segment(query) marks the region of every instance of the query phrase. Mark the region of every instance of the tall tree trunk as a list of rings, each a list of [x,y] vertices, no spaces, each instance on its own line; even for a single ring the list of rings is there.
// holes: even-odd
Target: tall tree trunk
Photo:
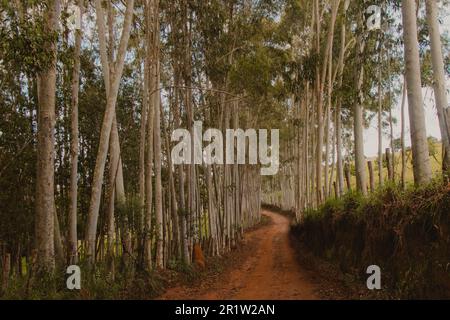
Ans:
[[[448,109],[448,105],[446,88],[444,66],[442,50],[442,46],[439,28],[438,13],[438,7],[437,0],[426,0],[426,11],[428,28],[430,36],[430,40],[432,61],[434,81],[434,92],[438,117],[444,152],[443,155],[443,171],[450,171],[450,120],[446,116],[445,109]]]
[[[364,150],[363,123],[364,123],[363,116],[363,95],[361,91],[362,86],[363,82],[364,72],[364,66],[361,60],[365,45],[361,38],[359,41],[358,53],[359,57],[359,69],[356,79],[357,100],[354,104],[354,134],[355,154],[355,158],[356,180],[357,190],[363,194],[367,194],[366,174],[366,170]]]
[[[152,179],[153,171],[153,144],[154,113],[154,109],[150,108],[148,113],[147,140],[146,162],[145,175],[145,215],[144,238],[144,260],[147,270],[150,270],[152,267],[152,246],[151,241],[152,219],[153,190],[153,183]],[[150,88],[153,88],[153,85],[150,85]]]
[[[82,28],[82,18],[84,11],[84,0],[78,0],[78,4],[80,11],[80,29],[75,31],[74,64],[72,74],[72,80],[71,115],[71,139],[70,154],[71,158],[70,171],[70,195],[69,204],[68,233],[68,245],[67,249],[68,255],[68,264],[74,264],[78,263],[77,244],[78,240],[77,235],[77,214],[78,178],[78,159],[79,147],[78,116],[78,99],[79,91],[80,69],[80,55],[83,29]]]
[[[327,96],[326,117],[326,121],[325,142],[326,146],[325,159],[325,163],[324,190],[324,196],[326,199],[329,195],[329,189],[328,182],[329,178],[330,144],[331,115],[333,84],[333,43],[337,14],[339,7],[340,0],[332,0],[332,11],[331,15],[330,28],[328,36],[327,47],[326,45],[327,50],[326,54],[328,57],[324,66],[324,70],[328,70],[323,73],[325,75],[328,71],[328,80],[327,78],[328,86]],[[324,75],[323,79],[324,83],[326,78]]]
[[[377,158],[378,166],[378,172],[379,186],[381,187],[383,184],[383,143],[382,139],[383,135],[382,136],[383,130],[382,126],[383,100],[382,80],[381,61],[381,52],[379,56],[378,85],[378,160]]]
[[[182,259],[184,263],[189,264],[190,262],[190,254],[188,244],[188,236],[186,216],[185,196],[184,175],[184,170],[183,165],[178,165],[179,201],[179,213],[180,219],[180,237],[182,252]],[[181,126],[181,122],[180,111],[177,106],[179,102],[179,91],[177,88],[179,84],[178,69],[175,75],[175,102],[176,104],[174,110],[174,119],[175,123],[178,127]]]
[[[337,176],[337,181],[338,193],[341,197],[344,192],[344,174],[342,156],[342,125],[341,114],[342,98],[338,96],[338,101],[336,107],[336,112],[336,150],[337,154],[336,158]],[[339,88],[342,89],[343,82],[344,62],[345,55],[346,37],[346,31],[345,20],[342,24],[341,35],[341,46],[340,51],[338,73],[339,71]]]
[[[97,22],[103,73],[106,80],[105,83],[106,88],[110,82],[109,94],[107,96],[107,103],[101,130],[99,146],[97,154],[92,185],[92,190],[86,231],[87,249],[87,253],[88,259],[91,264],[95,261],[95,246],[99,211],[104,172],[113,120],[115,116],[115,108],[121,76],[123,70],[126,51],[130,34],[132,18],[133,16],[134,0],[127,0],[127,4],[126,9],[123,29],[119,47],[117,59],[113,67],[113,72],[111,75],[107,56],[104,15],[101,0],[96,0]]]
[[[323,142],[324,130],[322,117],[323,115],[323,97],[321,71],[318,64],[316,67],[316,72],[315,91],[316,95],[315,97],[317,105],[316,116],[317,129],[316,154],[316,170],[315,174],[316,182],[316,206],[320,205],[322,198],[322,182],[323,160]],[[315,0],[314,11],[316,26],[316,47],[317,55],[320,56],[320,44],[321,24],[320,13],[319,15],[320,8],[319,1]],[[326,58],[329,54],[325,54]],[[328,52],[328,49],[324,52]],[[327,44],[329,43],[327,40]]]
[[[393,122],[392,107],[390,103],[389,106],[389,119],[390,133],[390,137],[391,155],[391,171],[392,175],[391,177],[392,181],[395,181],[395,152],[394,143]]]
[[[306,203],[308,207],[311,206],[310,185],[310,160],[309,162],[310,156],[310,150],[309,146],[310,136],[310,127],[309,92],[309,82],[306,83],[305,102],[305,112],[306,116],[305,117],[305,132],[304,143],[306,152],[305,153],[305,164],[306,170],[305,175]]]
[[[38,75],[38,91],[39,109],[38,116],[37,163],[36,215],[35,224],[37,259],[37,264],[39,269],[45,272],[53,272],[55,265],[54,234],[55,205],[54,192],[54,151],[55,103],[56,81],[56,56],[57,52],[56,43],[56,39],[47,44],[51,49],[52,60],[49,68]],[[56,32],[58,28],[60,9],[60,0],[52,0],[48,5],[45,13],[46,29],[48,33]]]
[[[145,223],[145,180],[145,159],[146,143],[147,121],[147,117],[149,106],[149,60],[146,56],[144,63],[144,73],[142,105],[141,116],[139,150],[139,195],[140,217],[140,232],[143,232],[144,227]],[[146,52],[151,48],[147,40],[145,40],[146,43],[145,48]],[[145,13],[147,23],[147,12],[146,15]]]
[[[194,245],[198,240],[198,225],[196,217],[197,210],[196,191],[197,182],[196,173],[196,167],[194,163],[195,156],[194,119],[194,114],[192,98],[192,91],[191,87],[192,83],[191,32],[189,2],[187,1],[183,1],[183,24],[184,42],[182,59],[184,70],[184,80],[186,88],[185,93],[185,105],[187,116],[187,124],[192,138],[191,153],[191,157],[192,163],[187,168],[187,189],[188,199],[187,210],[188,214],[187,227],[189,242],[191,245],[191,253]]]
[[[416,9],[416,4],[414,0],[402,0],[402,18],[403,16],[405,67],[406,79],[408,90],[408,103],[410,123],[410,129],[413,159],[414,180],[416,184],[421,184],[428,183],[431,179],[431,168],[429,156],[429,152],[425,122],[423,103],[420,65],[417,32]]]
[[[187,210],[185,202],[185,178],[184,165],[178,165],[176,169],[178,178],[178,210],[177,214],[179,218],[180,242],[182,254],[182,261],[186,264],[190,264],[190,254],[188,242],[189,240],[188,236],[187,215],[188,210]],[[175,62],[173,67],[174,71],[174,82],[175,90],[174,88],[175,103],[173,107],[174,125],[179,128],[182,124],[181,113],[181,105],[183,100],[183,96],[179,88],[182,82],[184,69],[182,64],[179,63],[180,59],[182,62],[184,58],[183,44],[184,38],[177,42],[173,40],[177,45],[175,50],[173,51],[172,58]],[[172,11],[171,11],[173,19],[171,19],[171,27],[174,31],[182,27],[184,31],[185,18],[181,19],[177,19]],[[174,7],[178,4],[174,2],[169,8],[176,11]]]
[[[405,107],[407,95],[407,89],[406,80],[404,76],[403,91],[402,101],[401,108],[401,157],[402,161],[401,172],[401,183],[403,188],[405,188],[406,182],[406,156],[405,135]]]
[[[155,40],[154,39],[154,21],[156,17],[152,0],[147,0],[146,3],[147,21],[146,25],[147,31],[147,47],[146,56],[148,63],[149,80],[148,81],[148,89],[149,108],[147,116],[147,148],[146,155],[145,178],[145,199],[144,252],[144,260],[146,269],[149,270],[152,268],[152,243],[151,239],[152,223],[153,188],[153,170],[154,148],[154,122],[155,112],[154,103],[155,85],[156,83],[154,77],[155,70],[154,55],[154,50],[152,51]]]
[[[150,102],[149,98],[150,94],[149,90],[150,72],[150,64],[151,60],[149,56],[150,46],[151,44],[149,34],[150,19],[149,15],[148,2],[144,1],[144,14],[145,30],[144,49],[145,55],[144,59],[143,80],[142,108],[141,115],[139,149],[139,204],[140,208],[139,227],[139,241],[138,239],[139,247],[138,246],[139,254],[139,263],[143,268],[145,263],[146,219],[146,153],[147,131],[147,125],[153,125],[148,123],[148,118]]]
[[[153,37],[154,41],[153,46],[153,75],[154,88],[152,98],[152,107],[154,110],[154,150],[155,172],[155,205],[156,223],[155,227],[156,233],[156,245],[157,249],[156,254],[156,268],[164,268],[163,235],[163,223],[162,200],[161,168],[161,132],[160,93],[159,89],[160,83],[160,71],[159,52],[160,48],[159,27],[159,0],[153,0],[153,7],[154,20],[153,29]]]
[[[162,132],[165,132],[165,138],[164,140],[167,157],[167,162],[169,174],[169,189],[170,195],[169,199],[170,205],[170,211],[172,222],[172,227],[171,229],[173,233],[174,246],[176,250],[177,258],[179,258],[181,253],[180,248],[179,226],[178,211],[178,206],[176,198],[176,194],[174,178],[172,167],[173,167],[172,163],[170,147],[169,138],[169,126],[165,122],[163,112],[161,111],[162,116],[161,118]]]
[[[109,180],[108,190],[107,194],[108,198],[106,221],[107,227],[106,234],[107,232],[107,252],[108,256],[111,260],[110,263],[113,263],[112,259],[114,255],[115,233],[116,227],[114,211],[114,203],[116,195],[115,188],[115,179],[117,172],[117,166],[115,161],[111,155],[110,160],[110,164],[108,182]]]
[[[118,132],[113,129],[110,136],[110,160],[109,175],[108,179],[109,183],[108,202],[107,213],[107,234],[108,254],[111,258],[113,254],[112,250],[115,239],[115,214],[114,216],[115,208],[115,197],[119,198],[119,191],[120,193],[120,198],[123,199],[123,192],[121,188],[117,182],[119,175],[120,154],[120,150],[117,150],[118,143]],[[114,116],[112,127],[116,126],[116,119]],[[121,205],[123,205],[124,201],[122,202],[117,201]]]
[[[115,112],[110,135],[110,158],[111,164],[109,180],[110,180],[110,188],[115,191],[110,193],[111,197],[108,208],[108,229],[111,233],[108,237],[108,242],[111,244],[107,247],[112,249],[112,243],[116,240],[114,239],[115,233],[110,231],[115,229],[114,215],[115,211],[115,197],[117,201],[118,207],[122,209],[125,207],[126,200],[124,184],[123,171],[121,156],[120,142],[118,128],[116,112]],[[113,7],[111,2],[106,2],[107,14],[108,36],[108,60],[110,73],[114,68],[115,39],[114,30],[115,16]],[[129,256],[132,252],[130,227],[128,221],[128,216],[124,214],[121,226],[123,233],[122,238],[124,241],[125,255],[122,256],[126,263]],[[111,82],[106,87],[106,92],[108,96],[111,88]],[[111,80],[111,75],[108,79]]]
[[[157,248],[156,259],[156,268],[163,268],[164,257],[163,254],[163,223],[162,200],[161,168],[161,140],[160,117],[161,117],[159,105],[159,91],[158,91],[154,100],[155,116],[154,137],[154,141],[155,179],[155,195],[156,231],[156,244]],[[159,75],[158,77],[157,84],[159,86]]]

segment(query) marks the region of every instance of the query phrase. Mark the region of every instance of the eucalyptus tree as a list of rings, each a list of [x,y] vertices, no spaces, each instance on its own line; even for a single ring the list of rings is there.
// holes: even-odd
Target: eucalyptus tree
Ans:
[[[101,0],[96,0],[97,27],[100,46],[100,55],[102,63],[103,72],[107,94],[107,103],[101,131],[99,144],[92,185],[92,191],[86,230],[87,252],[88,258],[91,264],[95,262],[95,248],[99,210],[104,171],[107,155],[111,130],[115,116],[115,108],[120,82],[125,61],[125,56],[129,39],[133,14],[134,0],[128,0],[126,4],[126,9],[123,29],[116,60],[111,66],[114,70],[110,70],[110,66],[107,55],[106,35],[105,28],[104,10],[102,5]]]
[[[153,56],[150,81],[152,82],[152,91],[150,107],[154,110],[154,152],[155,174],[155,205],[156,223],[155,227],[156,231],[156,268],[163,268],[164,264],[163,241],[163,219],[162,196],[161,167],[161,127],[160,96],[160,52],[160,37],[159,6],[159,0],[152,0],[151,3],[152,7],[152,11],[154,15],[152,20],[153,22],[152,29],[153,37],[152,50],[154,51]]]
[[[79,14],[79,29],[75,29],[74,64],[72,74],[72,85],[71,108],[71,147],[70,180],[70,199],[68,225],[68,246],[67,250],[68,254],[68,260],[69,264],[76,264],[78,259],[77,248],[78,244],[77,227],[78,188],[78,165],[79,143],[79,123],[78,106],[79,94],[80,72],[80,60],[82,36],[82,23],[84,8],[84,0],[79,0],[78,2]]]
[[[52,272],[55,267],[54,230],[54,221],[56,213],[55,209],[54,188],[54,140],[55,112],[56,74],[56,46],[60,9],[60,0],[53,0],[49,4],[44,14],[46,22],[46,30],[49,34],[53,34],[54,39],[47,44],[50,48],[51,61],[49,66],[43,71],[38,74],[38,90],[39,110],[38,114],[37,165],[37,175],[36,179],[37,183],[36,196],[36,237],[37,259],[38,267],[45,271]]]
[[[426,10],[427,22],[430,38],[431,53],[433,70],[435,100],[440,130],[443,146],[443,167],[444,171],[450,170],[450,122],[448,110],[449,106],[448,105],[446,85],[441,37],[439,29],[438,1],[434,0],[426,0]]]
[[[404,40],[405,71],[408,96],[408,104],[410,123],[410,129],[413,159],[414,180],[416,184],[421,184],[428,183],[431,179],[431,169],[428,146],[423,104],[421,74],[417,34],[416,3],[414,0],[402,0],[403,35]]]

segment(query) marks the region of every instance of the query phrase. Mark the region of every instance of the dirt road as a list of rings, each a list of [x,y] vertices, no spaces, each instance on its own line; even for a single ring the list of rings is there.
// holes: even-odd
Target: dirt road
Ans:
[[[272,223],[268,225],[246,234],[244,244],[254,248],[243,257],[244,261],[238,268],[231,268],[205,286],[199,286],[199,288],[185,287],[177,287],[168,290],[160,299],[227,299],[244,299],[248,300],[261,299],[273,300],[282,299],[290,300],[317,299],[316,293],[317,289],[313,281],[313,276],[307,271],[301,269],[296,260],[295,253],[289,242],[289,220],[284,216],[268,211],[262,213],[272,219]]]

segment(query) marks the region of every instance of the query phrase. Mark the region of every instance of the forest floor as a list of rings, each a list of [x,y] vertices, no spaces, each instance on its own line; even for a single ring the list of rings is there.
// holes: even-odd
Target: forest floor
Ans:
[[[180,300],[184,299],[195,300],[231,300],[235,299],[252,300],[262,299],[269,300],[305,300],[326,298],[330,299],[341,299],[346,297],[339,293],[340,284],[325,278],[311,269],[302,268],[297,252],[292,246],[289,235],[290,221],[288,217],[264,209],[262,214],[271,219],[270,223],[254,230],[247,232],[239,249],[232,253],[229,258],[231,262],[220,272],[201,279],[200,283],[179,285],[170,288],[157,299],[170,300]]]

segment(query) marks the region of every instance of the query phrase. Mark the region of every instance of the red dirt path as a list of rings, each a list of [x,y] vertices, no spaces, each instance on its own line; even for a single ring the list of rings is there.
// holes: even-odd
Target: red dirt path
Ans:
[[[319,289],[313,280],[314,276],[299,267],[294,250],[290,245],[289,238],[289,219],[284,216],[268,211],[262,212],[272,220],[271,224],[247,233],[244,239],[246,245],[254,244],[254,249],[241,258],[245,260],[238,269],[227,270],[211,283],[206,286],[199,286],[198,288],[182,287],[171,288],[159,298],[173,300],[188,299],[197,300],[223,299],[228,300],[237,299],[254,300],[258,299],[273,300],[281,299],[286,300],[319,299],[316,293]]]

